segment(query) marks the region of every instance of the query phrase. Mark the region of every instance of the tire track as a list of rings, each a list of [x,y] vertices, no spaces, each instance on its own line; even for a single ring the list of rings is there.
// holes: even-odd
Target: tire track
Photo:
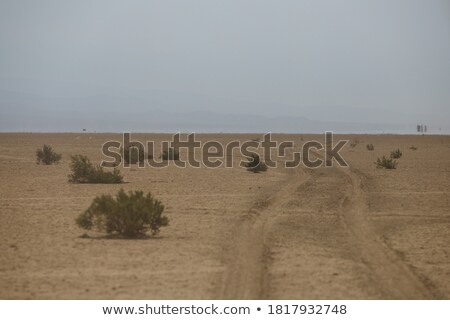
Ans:
[[[318,195],[328,194],[333,201],[327,206],[337,208],[339,218],[343,222],[336,227],[345,228],[353,246],[347,249],[351,255],[351,259],[358,262],[362,262],[366,269],[367,277],[366,285],[375,288],[384,299],[434,299],[433,293],[405,262],[386,244],[381,235],[377,234],[368,216],[369,211],[364,190],[363,178],[357,171],[346,168],[332,168],[309,170],[294,170],[284,182],[280,188],[277,184],[267,192],[268,198],[255,204],[237,226],[232,243],[226,261],[226,268],[222,277],[218,293],[218,299],[263,299],[269,294],[268,273],[271,263],[270,246],[266,241],[267,236],[278,215],[282,213],[284,205],[294,200],[296,192],[308,184],[316,186]],[[331,185],[321,185],[318,180],[325,177],[332,179]],[[337,194],[333,187],[341,189]],[[306,175],[299,174],[306,171]]]
[[[300,176],[299,171],[292,169],[287,180],[283,180],[281,188],[277,185],[270,189],[266,194],[264,200],[257,203],[250,209],[248,213],[240,222],[235,233],[235,237],[226,262],[226,268],[221,281],[218,293],[218,299],[260,299],[264,297],[268,264],[270,257],[269,247],[265,242],[265,235],[271,224],[282,209],[281,205],[292,198],[292,195],[305,180]]]
[[[368,272],[370,272],[372,281],[371,285],[376,286],[385,299],[430,299],[435,298],[429,289],[412,270],[385,242],[382,238],[374,229],[368,217],[369,210],[367,204],[364,193],[364,184],[360,174],[356,170],[344,169],[338,169],[346,175],[346,181],[349,185],[345,196],[342,202],[340,213],[344,224],[354,239],[354,243],[358,247],[360,258],[368,268]],[[334,167],[333,170],[339,170]]]

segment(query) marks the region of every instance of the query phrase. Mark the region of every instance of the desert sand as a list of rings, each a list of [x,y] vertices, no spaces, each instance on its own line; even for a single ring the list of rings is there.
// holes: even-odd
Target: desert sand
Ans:
[[[120,169],[126,183],[118,185],[72,184],[68,182],[70,155],[84,154],[97,164],[103,159],[100,149],[105,140],[121,140],[121,134],[62,133],[58,134],[18,133],[1,133],[0,141],[0,299],[450,299],[450,136],[338,135],[334,139],[360,140],[354,148],[346,144],[342,154],[350,166],[312,169],[302,167],[287,169],[279,167],[257,175],[239,167],[236,156],[234,168],[177,168],[173,166],[161,169],[132,167]],[[79,229],[74,219],[89,206],[94,197],[103,194],[115,194],[120,188],[150,192],[164,203],[170,223],[154,238],[133,240],[105,237],[101,234]],[[47,166],[35,164],[35,150],[46,142],[64,156],[59,164]],[[377,169],[374,163],[379,156],[386,155],[395,148],[401,148],[403,155],[396,170]],[[261,134],[203,134],[201,140],[214,139],[222,142],[258,138]],[[323,135],[274,135],[277,140],[293,140],[297,146],[310,139],[322,141]],[[169,138],[162,134],[134,134],[133,139],[142,141]],[[366,143],[374,143],[375,151],[367,151]],[[413,144],[418,150],[408,149]]]

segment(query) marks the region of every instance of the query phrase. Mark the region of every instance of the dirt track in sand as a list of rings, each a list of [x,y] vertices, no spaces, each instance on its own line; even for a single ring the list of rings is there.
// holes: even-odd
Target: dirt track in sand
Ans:
[[[383,294],[385,298],[398,299],[427,299],[434,298],[432,293],[410,268],[389,248],[374,230],[367,218],[367,206],[364,193],[364,187],[360,176],[348,169],[339,169],[335,168],[327,169],[327,176],[333,180],[322,190],[318,189],[317,193],[321,195],[329,191],[330,183],[333,188],[343,188],[345,192],[343,197],[336,197],[330,205],[338,208],[340,217],[354,247],[353,259],[363,261],[371,275],[370,280],[366,285],[378,288]],[[219,299],[264,299],[270,290],[267,284],[267,273],[270,267],[270,245],[267,241],[267,232],[272,226],[281,208],[296,198],[296,191],[302,188],[303,184],[315,185],[318,175],[313,171],[308,179],[302,181],[296,172],[292,172],[281,188],[273,188],[269,193],[266,200],[254,206],[240,224],[234,237],[233,251],[228,259],[228,265],[223,279]]]
[[[200,299],[211,298],[234,299],[421,299],[450,298],[450,259],[447,247],[450,239],[450,172],[450,137],[384,136],[349,136],[362,142],[354,148],[346,147],[343,153],[351,168],[287,169],[272,169],[263,174],[251,174],[237,167],[233,169],[123,169],[126,184],[119,186],[97,185],[72,185],[67,182],[69,154],[84,153],[96,161],[100,161],[99,146],[112,135],[38,134],[0,134],[0,241],[0,298],[73,298]],[[83,232],[74,225],[74,218],[87,207],[94,196],[117,191],[120,187],[150,191],[165,203],[172,224],[155,239],[143,240],[106,239],[96,234],[87,239],[79,238]],[[43,143],[50,143],[63,154],[63,162],[57,166],[39,166],[34,163],[34,150]],[[376,169],[373,160],[399,146],[404,152],[398,169],[391,171]],[[242,140],[254,138],[255,135],[204,135],[201,139],[214,138],[224,142],[237,138]],[[294,140],[298,145],[302,143],[298,135],[285,135],[277,138]],[[365,142],[375,143],[375,153],[365,149]],[[419,147],[417,151],[408,150],[411,143]],[[145,142],[149,135],[135,137]],[[165,135],[150,135],[156,141]]]
[[[283,205],[287,201],[291,199],[294,192],[301,184],[302,178],[294,170],[290,170],[293,171],[283,183],[279,186],[274,186],[268,190],[268,194],[264,195],[249,211],[240,221],[233,237],[234,241],[227,261],[226,270],[219,291],[219,299],[254,299],[263,298],[266,290],[266,277],[268,265],[270,257],[269,252],[269,244],[266,243],[266,231],[276,216],[278,211],[277,208]]]

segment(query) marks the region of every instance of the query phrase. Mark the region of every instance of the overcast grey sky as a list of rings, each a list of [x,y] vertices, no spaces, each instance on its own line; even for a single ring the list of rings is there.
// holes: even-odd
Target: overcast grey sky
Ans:
[[[64,103],[64,99],[98,97],[108,98],[78,104],[79,108],[92,109],[92,103],[107,104],[108,99],[120,98],[128,111],[143,112],[147,110],[166,108],[172,112],[187,112],[205,110],[228,114],[258,114],[268,116],[301,116],[330,121],[366,122],[450,124],[450,0],[388,0],[366,1],[357,0],[265,1],[230,0],[92,1],[0,0],[0,94],[9,96],[1,101],[2,117],[12,117],[24,102],[10,101],[21,95],[37,94],[48,99],[58,98],[60,111],[74,106]]]

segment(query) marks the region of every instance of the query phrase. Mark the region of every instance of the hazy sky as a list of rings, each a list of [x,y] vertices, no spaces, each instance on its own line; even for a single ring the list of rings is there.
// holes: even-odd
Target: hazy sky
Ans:
[[[176,112],[187,112],[205,109],[218,112],[312,117],[319,120],[400,122],[421,120],[433,123],[450,124],[450,0],[442,0],[310,1],[292,0],[262,1],[231,0],[91,1],[0,0],[0,93],[38,94],[50,98],[74,98],[95,96],[120,97],[124,101],[138,99],[141,103],[130,104],[127,108],[156,109],[163,107]],[[7,103],[1,103],[1,109],[9,108]],[[156,103],[152,96],[158,96]]]

